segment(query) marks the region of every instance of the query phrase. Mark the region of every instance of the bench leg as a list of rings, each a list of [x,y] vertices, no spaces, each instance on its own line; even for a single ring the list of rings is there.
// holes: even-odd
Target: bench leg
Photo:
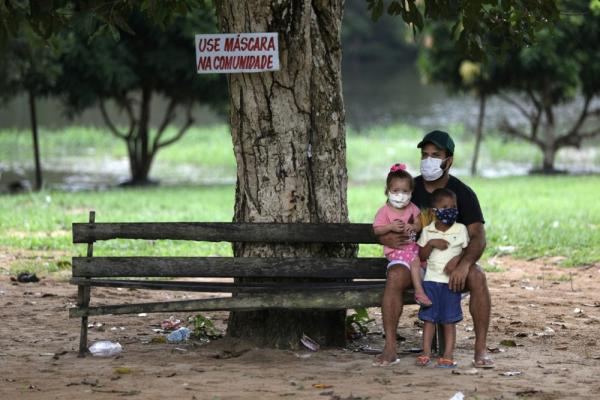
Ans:
[[[88,316],[81,317],[80,343],[79,344],[79,357],[84,357],[89,352],[87,344],[88,322]],[[88,307],[90,299],[90,286],[84,285],[78,285],[78,307]]]

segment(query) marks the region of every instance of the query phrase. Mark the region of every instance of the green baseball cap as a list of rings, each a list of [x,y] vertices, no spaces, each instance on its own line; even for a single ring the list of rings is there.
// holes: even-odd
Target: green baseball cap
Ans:
[[[449,155],[453,155],[454,151],[455,145],[453,140],[447,132],[442,131],[438,130],[435,130],[428,133],[424,136],[422,140],[417,146],[418,148],[422,148],[425,144],[430,143],[434,144],[436,147],[447,150],[449,153]]]

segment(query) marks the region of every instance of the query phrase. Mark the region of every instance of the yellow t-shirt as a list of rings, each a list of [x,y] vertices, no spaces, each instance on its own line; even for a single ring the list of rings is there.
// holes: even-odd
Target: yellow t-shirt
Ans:
[[[427,269],[424,280],[443,283],[449,283],[449,277],[443,271],[448,261],[462,252],[462,249],[466,248],[469,242],[468,232],[466,226],[460,223],[454,223],[445,233],[435,228],[435,221],[428,225],[423,229],[420,237],[417,243],[420,247],[424,247],[430,239],[443,239],[450,243],[446,250],[433,249],[427,261]]]

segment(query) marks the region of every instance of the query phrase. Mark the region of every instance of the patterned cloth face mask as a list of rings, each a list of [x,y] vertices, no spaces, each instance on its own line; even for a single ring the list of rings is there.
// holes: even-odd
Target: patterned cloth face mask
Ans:
[[[437,219],[443,223],[447,225],[453,225],[456,220],[458,216],[458,209],[456,208],[447,208],[441,209],[433,208],[434,211]]]

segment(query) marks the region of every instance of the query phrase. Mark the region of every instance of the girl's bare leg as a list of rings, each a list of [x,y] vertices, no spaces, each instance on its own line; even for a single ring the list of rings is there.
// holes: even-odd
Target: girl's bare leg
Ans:
[[[410,264],[411,277],[413,285],[415,292],[415,297],[419,297],[425,305],[431,305],[431,301],[426,294],[423,288],[420,261],[417,256]]]

